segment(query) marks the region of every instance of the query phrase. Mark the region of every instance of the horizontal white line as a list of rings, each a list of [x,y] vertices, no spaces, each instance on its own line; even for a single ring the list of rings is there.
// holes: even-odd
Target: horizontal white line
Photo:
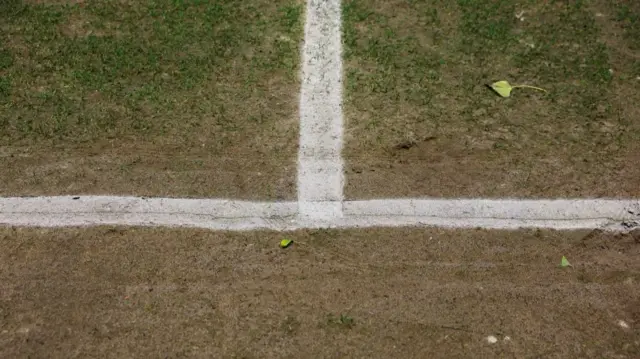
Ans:
[[[592,229],[599,228],[609,230],[629,230],[620,223],[623,221],[613,221],[609,219],[585,219],[563,220],[527,220],[512,218],[507,219],[499,218],[457,218],[437,217],[375,216],[347,216],[325,223],[315,221],[310,223],[301,221],[296,228],[360,228],[383,227],[437,227],[455,229],[475,228],[505,230],[532,228],[563,230]]]
[[[564,220],[601,218],[624,219],[631,219],[636,214],[640,214],[640,200],[580,199],[564,199],[542,200],[516,199],[382,199],[380,200],[352,201],[344,203],[343,210],[346,215],[391,216],[441,217],[458,218],[490,218],[540,220]]]
[[[0,214],[12,213],[17,214],[89,214],[100,215],[106,213],[146,214],[174,214],[207,216],[213,218],[232,218],[236,219],[250,217],[265,218],[275,216],[292,216],[297,214],[297,202],[257,202],[217,199],[200,199],[137,197],[100,196],[54,196],[50,197],[12,197],[0,198]]]
[[[338,228],[424,226],[455,228],[515,229],[521,228],[582,229],[604,228],[624,229],[620,226],[624,221],[628,227],[640,221],[640,200],[571,199],[547,200],[488,199],[399,199],[335,202],[326,202],[327,206],[343,204],[343,217],[320,217],[298,216],[298,202],[256,202],[208,199],[153,198],[104,196],[83,196],[79,197],[57,196],[24,198],[18,197],[0,198],[0,224],[21,226],[56,227],[110,225],[188,227],[222,230],[251,230],[256,229],[289,230],[308,228]]]

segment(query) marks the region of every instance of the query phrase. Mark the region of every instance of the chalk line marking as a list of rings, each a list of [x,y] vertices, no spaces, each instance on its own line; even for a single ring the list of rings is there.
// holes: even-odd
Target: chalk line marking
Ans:
[[[341,155],[343,136],[342,93],[341,7],[340,0],[308,0],[306,8],[305,39],[302,54],[302,76],[300,98],[300,138],[298,158],[298,192],[299,214],[303,217],[331,219],[342,216],[342,206],[344,179],[343,162]]]
[[[286,226],[277,224],[284,223],[298,214],[297,202],[254,202],[230,200],[208,199],[146,198],[136,197],[94,196],[71,197],[67,196],[53,196],[55,197],[0,198],[0,223],[7,225],[34,226],[41,227],[78,226],[113,225],[188,227],[237,230],[261,228],[279,229]]]
[[[282,231],[310,228],[354,228],[411,226],[415,227],[434,226],[449,228],[517,229],[521,228],[588,229],[602,228],[617,230],[624,230],[620,223],[640,223],[640,200],[565,199],[561,200],[473,199],[388,199],[361,201],[347,201],[343,203],[343,216],[322,218],[300,215],[298,202],[253,202],[232,200],[85,196],[76,199],[66,196],[21,198],[17,197],[0,198],[0,224],[21,226],[54,227],[110,225],[187,227],[222,230],[245,230],[266,229]]]
[[[602,218],[625,219],[640,218],[640,201],[634,200],[578,199],[527,200],[523,199],[382,199],[380,200],[370,200],[345,202],[344,209],[346,215],[390,216],[405,216],[459,218],[508,218],[531,220],[566,220]]]

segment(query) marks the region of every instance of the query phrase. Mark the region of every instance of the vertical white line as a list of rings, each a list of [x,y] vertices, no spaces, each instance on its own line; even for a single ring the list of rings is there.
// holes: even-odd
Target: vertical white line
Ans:
[[[342,93],[341,5],[339,0],[308,0],[306,10],[305,37],[303,52],[302,77],[300,100],[300,142],[298,160],[298,191],[299,213],[302,217],[333,218],[342,216],[342,209],[344,174],[341,153],[343,137]]]

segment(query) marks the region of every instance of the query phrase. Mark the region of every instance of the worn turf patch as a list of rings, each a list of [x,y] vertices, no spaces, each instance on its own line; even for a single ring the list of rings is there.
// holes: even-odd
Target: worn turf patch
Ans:
[[[303,23],[303,2],[295,0],[257,1],[146,0],[142,1],[26,1],[11,0],[0,3],[0,163],[5,170],[0,175],[0,195],[84,193],[190,196],[229,196],[247,198],[290,198],[295,193],[292,176],[297,142],[297,105],[299,57]]]
[[[267,231],[234,233],[195,230],[114,228],[65,229],[22,229],[0,228],[0,354],[1,358],[90,356],[111,357],[332,358],[492,358],[501,357],[596,358],[609,357],[632,358],[640,349],[640,332],[637,328],[640,312],[640,249],[632,234],[616,234],[597,232],[443,230],[433,229],[317,230],[287,233],[296,243],[285,251],[278,247],[282,234]],[[560,267],[562,255],[571,262],[572,267]],[[488,335],[498,338],[494,343],[487,342]]]
[[[346,76],[345,115],[348,128],[345,153],[348,169],[346,194],[350,199],[393,196],[574,197],[593,196],[640,197],[640,167],[634,165],[640,160],[640,123],[636,121],[639,105],[637,100],[637,45],[633,45],[636,8],[603,4],[611,15],[599,14],[596,2],[529,1],[517,4],[511,1],[471,0],[421,2],[361,0],[346,0],[343,8]],[[520,88],[508,98],[498,97],[485,85],[500,80],[541,87],[549,92]],[[605,28],[607,24],[620,30],[620,38],[614,40],[628,56],[619,56],[619,50],[610,46],[614,35]]]

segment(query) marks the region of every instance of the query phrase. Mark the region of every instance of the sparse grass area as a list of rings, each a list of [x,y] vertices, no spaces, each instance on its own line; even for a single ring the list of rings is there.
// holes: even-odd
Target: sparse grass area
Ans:
[[[640,39],[640,10],[640,2],[621,0],[600,0],[600,7],[612,9],[601,16],[609,19],[613,24],[614,30],[611,36],[617,35],[622,38],[613,46],[618,52],[622,56],[630,62],[630,66],[629,71],[636,80],[640,80]]]
[[[640,106],[627,98],[640,85],[632,68],[640,53],[633,50],[634,11],[631,7],[605,5],[617,14],[617,20],[597,14],[597,1],[528,1],[517,3],[505,0],[409,1],[348,0],[343,3],[346,85],[345,112],[349,136],[345,153],[350,169],[347,188],[348,197],[415,196],[515,196],[538,197],[611,196],[636,197],[640,195],[640,170],[634,164],[640,160],[640,124],[634,114]],[[614,54],[598,16],[612,23],[619,21],[626,23],[622,42],[635,57],[621,59]],[[518,88],[509,99],[498,98],[484,85],[499,80],[544,87],[548,94]]]
[[[609,5],[615,12],[615,19],[624,30],[624,35],[625,39],[630,40],[630,46],[636,49],[640,49],[640,41],[637,40],[640,38],[640,6],[637,2],[621,0],[609,0]]]
[[[354,320],[355,319],[350,316],[345,314],[341,314],[338,316],[332,315],[334,314],[331,314],[327,315],[327,325],[330,327],[334,327],[348,329],[352,328],[355,324]]]
[[[233,187],[238,178],[271,172],[259,182],[289,182],[287,168],[295,160],[299,55],[302,32],[303,2],[298,0],[256,1],[149,0],[139,1],[30,1],[8,0],[0,3],[0,152],[4,167],[11,165],[18,169],[12,176],[19,178],[37,170],[33,165],[51,164],[36,154],[57,151],[57,161],[70,160],[67,166],[92,172],[108,166],[110,184],[97,179],[101,192],[121,192],[147,194],[153,178],[148,172],[185,174],[185,188],[166,188],[162,192],[175,195],[219,195],[220,187]],[[1,188],[3,193],[62,192],[88,189],[82,179],[60,174],[66,183],[47,188],[33,182]],[[291,196],[292,188],[275,189],[258,182],[248,191],[263,197]],[[88,153],[109,153],[110,164],[99,158],[93,163],[76,163],[71,152],[77,152],[82,159]],[[24,156],[27,151],[30,164],[13,162],[10,156]],[[222,179],[200,187],[201,182],[211,181],[214,170]],[[234,195],[251,196],[245,189],[232,190]],[[6,183],[15,180],[5,173],[1,180]],[[139,182],[128,191],[126,182]],[[46,174],[55,183],[56,173]],[[128,175],[126,170],[138,171],[137,175]],[[168,187],[179,187],[161,180]]]

